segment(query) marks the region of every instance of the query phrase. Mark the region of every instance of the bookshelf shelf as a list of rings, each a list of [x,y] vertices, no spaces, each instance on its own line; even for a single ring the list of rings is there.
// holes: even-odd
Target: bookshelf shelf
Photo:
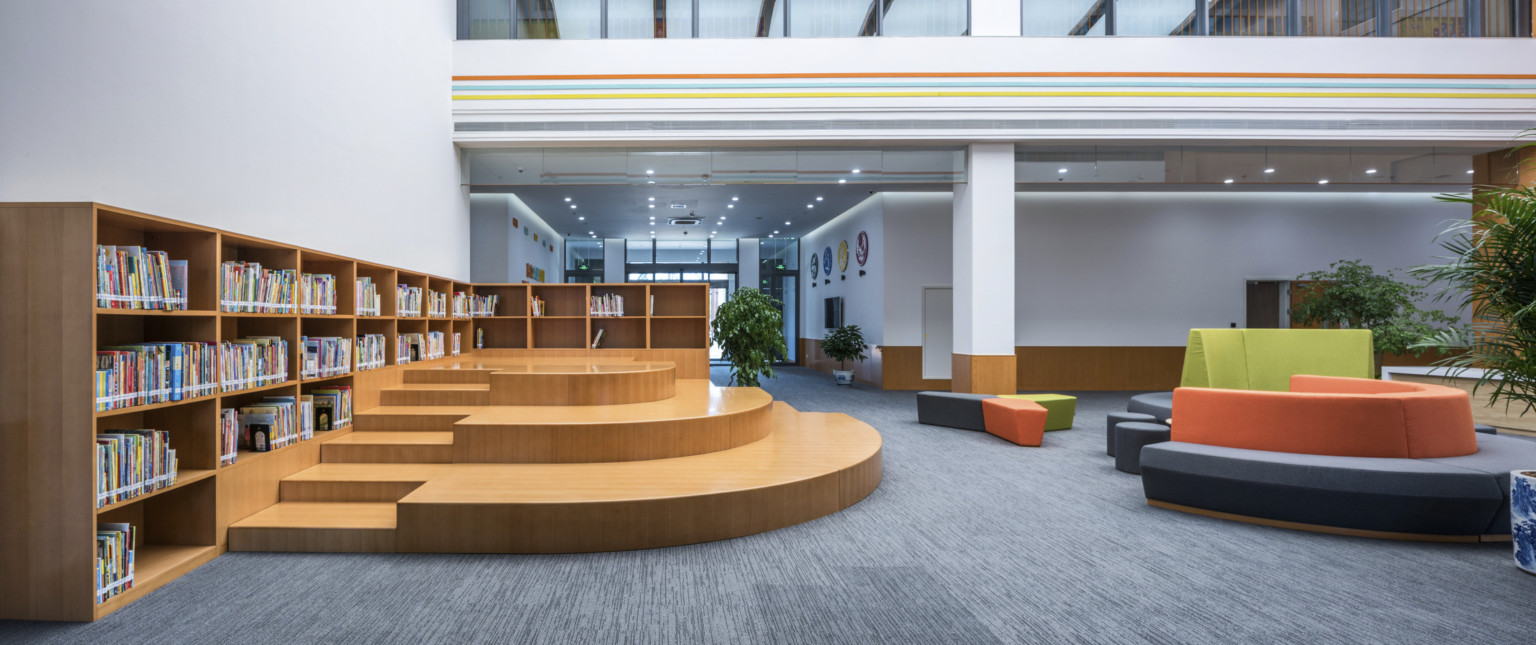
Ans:
[[[170,492],[216,475],[216,470],[211,469],[201,470],[192,470],[182,469],[177,471],[177,482],[170,486],[156,490],[125,500],[106,505],[96,510],[98,515],[139,503],[162,494]]]
[[[107,615],[227,550],[229,525],[277,504],[279,479],[320,462],[320,443],[354,432],[351,427],[315,432],[314,437],[270,452],[239,451],[236,464],[220,464],[220,410],[253,404],[271,396],[298,396],[334,386],[352,387],[353,414],[381,405],[381,390],[402,384],[405,376],[397,361],[400,334],[444,332],[444,359],[412,361],[407,367],[440,365],[452,360],[452,333],[461,334],[460,358],[475,355],[477,336],[483,336],[485,357],[590,355],[678,362],[681,378],[707,378],[707,284],[470,284],[94,203],[0,203],[0,301],[28,303],[0,319],[0,336],[14,340],[12,354],[0,363],[0,408],[22,422],[0,424],[0,459],[0,484],[8,529],[0,528],[0,553],[21,554],[1,561],[0,619],[89,621]],[[283,382],[186,399],[96,412],[93,378],[99,348],[161,342],[217,343],[261,336],[279,337],[288,343],[288,369]],[[96,246],[140,247],[186,265],[186,310],[121,309],[97,307]],[[174,485],[96,509],[96,434],[135,429],[165,431],[180,468]],[[224,262],[259,262],[263,269],[336,276],[336,314],[303,313],[294,301],[291,312],[224,312],[219,299]],[[301,337],[353,337],[369,333],[385,337],[384,366],[332,376],[301,378]],[[129,523],[138,531],[133,588],[97,604],[94,551],[98,523]],[[424,311],[427,290],[449,294],[450,316],[396,316],[399,284],[422,289]],[[492,317],[453,318],[450,310],[453,293],[498,297]],[[357,281],[365,278],[377,288],[380,316],[357,315]],[[623,295],[624,316],[590,316],[591,296]],[[529,303],[537,295],[550,316],[530,317]],[[601,350],[589,348],[597,331],[605,333]]]

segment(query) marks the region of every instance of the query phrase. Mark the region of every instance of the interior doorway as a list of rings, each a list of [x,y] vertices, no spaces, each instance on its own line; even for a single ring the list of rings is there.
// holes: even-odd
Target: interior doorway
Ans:
[[[1272,280],[1248,280],[1246,288],[1246,328],[1261,329],[1288,328],[1289,303],[1287,294],[1289,282]]]
[[[953,326],[953,287],[923,287],[923,347],[922,370],[924,379],[952,379]]]

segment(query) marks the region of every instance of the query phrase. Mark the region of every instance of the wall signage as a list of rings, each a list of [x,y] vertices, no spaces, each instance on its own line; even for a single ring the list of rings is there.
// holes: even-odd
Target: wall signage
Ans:
[[[856,238],[856,243],[855,258],[859,266],[864,266],[869,258],[870,247],[869,238],[866,232],[860,231]]]

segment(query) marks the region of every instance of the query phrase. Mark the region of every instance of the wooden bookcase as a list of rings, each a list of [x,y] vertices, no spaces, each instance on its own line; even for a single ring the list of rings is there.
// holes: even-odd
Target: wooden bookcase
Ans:
[[[314,438],[265,453],[240,452],[234,465],[219,464],[219,411],[274,396],[295,395],[337,385],[353,386],[353,413],[379,405],[379,391],[404,380],[396,358],[398,334],[444,331],[445,361],[452,361],[452,332],[461,333],[461,356],[618,356],[677,361],[681,378],[707,378],[707,285],[470,284],[94,203],[0,203],[0,336],[11,341],[0,369],[0,490],[7,511],[0,538],[0,619],[91,621],[103,617],[224,552],[228,525],[278,502],[278,480],[319,463],[321,443],[350,432],[350,428],[316,433]],[[215,342],[251,336],[279,336],[289,341],[289,371],[286,382],[172,402],[95,413],[93,377],[98,346],[159,341]],[[188,310],[171,312],[96,308],[95,249],[98,244],[143,246],[188,262]],[[94,434],[140,427],[168,431],[179,465],[176,485],[96,509]],[[259,262],[265,267],[337,276],[337,313],[303,313],[295,302],[291,313],[222,312],[218,295],[219,265],[232,260]],[[386,367],[326,377],[302,378],[300,336],[355,336],[380,333],[386,340]],[[98,522],[129,522],[140,529],[133,588],[99,604],[95,602],[95,533]],[[449,293],[495,294],[500,297],[494,316],[458,319],[426,316],[397,317],[397,284]],[[361,316],[355,307],[355,279],[368,277],[379,287],[380,316]],[[588,308],[591,295],[623,294],[626,306],[623,317],[592,317]],[[536,295],[550,304],[546,316],[530,316],[529,301]],[[591,350],[592,335],[604,330],[603,349]],[[475,334],[484,332],[485,351],[475,350]]]

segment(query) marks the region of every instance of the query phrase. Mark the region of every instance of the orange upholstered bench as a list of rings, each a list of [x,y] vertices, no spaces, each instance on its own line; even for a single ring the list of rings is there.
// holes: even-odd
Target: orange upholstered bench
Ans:
[[[993,398],[982,400],[984,423],[987,432],[1019,445],[1037,447],[1042,444],[1048,412],[1044,407],[1033,401],[1018,399]]]

